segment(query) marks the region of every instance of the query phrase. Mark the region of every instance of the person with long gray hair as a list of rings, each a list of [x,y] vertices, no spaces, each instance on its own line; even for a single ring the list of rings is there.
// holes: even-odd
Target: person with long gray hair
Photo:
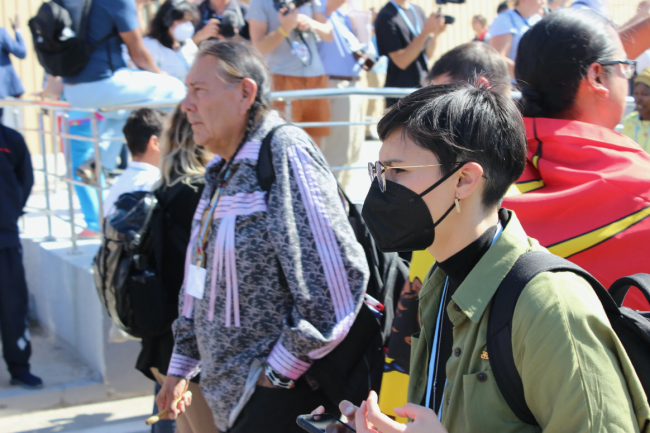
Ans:
[[[321,404],[336,414],[336,409],[308,373],[312,363],[330,353],[346,336],[361,306],[369,273],[365,255],[352,230],[338,192],[336,181],[320,151],[304,130],[291,126],[275,129],[286,122],[270,107],[271,78],[263,57],[250,46],[241,42],[204,42],[187,79],[188,95],[181,104],[192,127],[194,140],[217,156],[208,164],[205,188],[194,215],[186,262],[183,289],[179,302],[180,316],[173,325],[175,344],[165,383],[156,400],[159,408],[169,410],[173,419],[185,410],[191,399],[185,393],[190,379],[201,371],[200,386],[212,410],[217,427],[223,432],[300,432],[294,419]],[[270,150],[276,179],[268,193],[261,188],[256,171],[262,140],[273,132]]]

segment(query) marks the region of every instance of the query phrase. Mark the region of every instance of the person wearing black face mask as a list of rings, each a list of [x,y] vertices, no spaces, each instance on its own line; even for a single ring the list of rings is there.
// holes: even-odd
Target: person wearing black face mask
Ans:
[[[650,410],[632,364],[611,325],[596,292],[586,280],[571,272],[541,272],[527,282],[510,315],[511,358],[533,420],[522,421],[509,405],[507,384],[517,382],[496,378],[507,358],[487,343],[490,317],[508,318],[507,308],[493,301],[499,288],[519,259],[529,251],[543,254],[532,257],[537,261],[549,253],[525,233],[515,213],[499,206],[507,191],[525,169],[526,141],[524,122],[512,99],[482,84],[456,83],[423,88],[400,100],[379,123],[378,130],[382,143],[378,162],[370,164],[371,187],[361,213],[379,248],[385,251],[405,251],[425,248],[438,260],[428,274],[419,293],[419,317],[422,331],[412,336],[408,404],[394,410],[397,416],[414,420],[405,426],[381,413],[374,391],[358,409],[345,401],[340,407],[359,433],[378,431],[385,433],[442,433],[515,432],[537,428],[530,424],[538,423],[540,431],[643,431],[650,421]],[[598,401],[599,411],[590,410],[591,403]]]

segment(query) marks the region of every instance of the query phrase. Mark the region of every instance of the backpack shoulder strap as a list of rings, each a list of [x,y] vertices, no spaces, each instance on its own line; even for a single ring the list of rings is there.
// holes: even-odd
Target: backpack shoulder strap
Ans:
[[[539,425],[526,402],[523,383],[515,364],[512,343],[512,321],[517,301],[524,289],[533,278],[543,272],[573,272],[585,279],[594,289],[605,309],[608,314],[618,313],[618,307],[607,291],[596,279],[583,269],[567,260],[544,251],[535,251],[522,254],[501,283],[492,301],[488,322],[487,337],[487,349],[493,374],[501,393],[511,409],[520,420],[530,425]]]
[[[256,169],[258,181],[262,190],[262,191],[269,192],[272,186],[275,181],[276,177],[273,165],[273,156],[271,144],[275,133],[278,129],[287,126],[291,126],[291,124],[285,123],[274,127],[269,131],[262,141]]]
[[[643,293],[647,301],[650,302],[650,274],[639,273],[637,274],[621,278],[615,281],[609,289],[609,293],[619,307],[621,306],[630,287],[636,287]]]

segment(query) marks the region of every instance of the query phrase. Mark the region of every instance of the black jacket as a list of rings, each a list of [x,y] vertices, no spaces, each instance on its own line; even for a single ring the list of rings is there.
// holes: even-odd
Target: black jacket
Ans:
[[[24,139],[21,134],[0,124],[0,248],[7,248],[19,245],[18,219],[23,214],[23,210],[31,191],[34,181],[30,154]]]
[[[196,176],[190,183],[180,182],[169,188],[165,186],[157,189],[155,194],[160,206],[155,210],[152,220],[151,233],[153,240],[153,249],[150,263],[155,263],[156,274],[166,293],[169,301],[169,314],[175,319],[178,315],[178,299],[184,277],[184,270],[186,250],[189,242],[192,220],[206,181],[202,176]],[[170,324],[169,331],[155,338],[142,338],[142,349],[135,367],[148,377],[154,381],[150,368],[155,366],[162,374],[166,374],[172,353],[174,342]]]

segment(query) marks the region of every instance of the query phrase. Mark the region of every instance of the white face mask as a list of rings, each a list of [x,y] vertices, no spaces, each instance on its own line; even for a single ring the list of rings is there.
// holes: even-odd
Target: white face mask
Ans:
[[[195,29],[193,24],[189,21],[177,25],[173,30],[172,33],[174,39],[178,42],[182,43],[189,39],[193,37],[195,33]]]

